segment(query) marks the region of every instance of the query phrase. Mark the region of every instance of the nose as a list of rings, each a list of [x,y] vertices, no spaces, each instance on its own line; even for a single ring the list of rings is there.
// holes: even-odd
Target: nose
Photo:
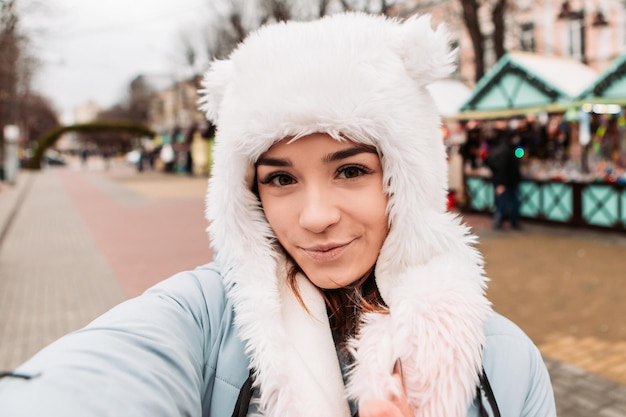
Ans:
[[[304,195],[299,218],[299,225],[303,228],[314,233],[321,233],[325,231],[329,228],[338,223],[341,217],[341,211],[330,194],[318,188],[308,190]]]

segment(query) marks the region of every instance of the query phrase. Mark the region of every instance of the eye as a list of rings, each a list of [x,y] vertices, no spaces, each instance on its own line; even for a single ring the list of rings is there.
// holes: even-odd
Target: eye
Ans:
[[[282,187],[290,185],[296,182],[294,178],[290,175],[285,173],[279,172],[271,173],[264,178],[260,180],[260,183],[265,185],[266,184],[277,187]]]
[[[338,177],[348,179],[356,178],[363,175],[367,174],[372,172],[368,168],[358,165],[350,165],[339,168],[338,173]]]

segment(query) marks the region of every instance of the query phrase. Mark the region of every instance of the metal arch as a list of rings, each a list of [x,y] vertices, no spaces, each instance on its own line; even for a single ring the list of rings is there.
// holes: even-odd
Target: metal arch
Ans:
[[[119,121],[96,121],[89,123],[76,124],[56,127],[49,130],[42,134],[37,140],[37,145],[33,156],[28,162],[27,168],[37,170],[41,169],[41,160],[46,149],[53,145],[64,133],[75,131],[76,132],[92,132],[115,131],[124,131],[152,137],[156,135],[149,127],[139,122],[123,120]]]

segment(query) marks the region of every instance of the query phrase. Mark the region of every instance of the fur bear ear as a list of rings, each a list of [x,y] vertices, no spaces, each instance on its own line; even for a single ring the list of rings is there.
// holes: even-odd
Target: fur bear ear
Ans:
[[[203,88],[199,90],[200,99],[199,100],[200,110],[204,112],[208,120],[215,124],[217,124],[220,109],[225,92],[234,77],[234,67],[232,61],[228,60],[215,60],[205,74],[202,83]]]
[[[450,34],[444,24],[439,24],[435,30],[432,29],[430,14],[408,18],[401,26],[401,39],[398,52],[404,62],[407,72],[420,86],[424,86],[436,80],[448,77],[454,70],[456,66],[456,50],[451,50]]]

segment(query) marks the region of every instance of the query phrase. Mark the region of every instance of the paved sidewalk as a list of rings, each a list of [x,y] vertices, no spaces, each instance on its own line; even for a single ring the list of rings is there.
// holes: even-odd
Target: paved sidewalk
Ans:
[[[95,170],[82,172],[71,168],[45,170],[39,173],[20,172],[16,186],[0,187],[0,369],[12,368],[54,339],[83,325],[121,300],[135,295],[172,272],[206,262],[210,257],[202,213],[206,179],[146,173],[140,176],[120,165],[107,172]],[[588,356],[598,357],[598,349],[613,349],[621,355],[622,329],[601,327],[605,319],[622,320],[623,314],[616,318],[574,317],[595,323],[586,334],[582,324],[556,342],[545,323],[564,319],[558,315],[552,316],[541,293],[554,300],[556,294],[575,297],[566,287],[584,288],[594,297],[594,288],[602,288],[600,279],[589,284],[580,270],[586,262],[597,261],[604,268],[619,268],[625,260],[614,254],[625,248],[626,237],[529,225],[521,234],[491,232],[486,217],[465,216],[481,238],[480,249],[484,252],[488,271],[492,276],[490,295],[496,307],[521,325],[542,349],[554,386],[559,417],[607,417],[626,416],[626,383],[618,382],[626,371],[612,375],[602,370],[590,372],[578,364],[583,359],[566,355],[572,347]],[[588,255],[603,250],[605,259],[564,259],[561,251],[579,256],[578,247],[584,247]],[[602,310],[602,301],[587,313],[599,315],[624,313],[623,299],[611,310]],[[537,260],[531,270],[514,261],[516,256],[527,262],[538,253],[553,254]],[[608,286],[606,291],[619,292],[618,287]],[[558,288],[544,286],[555,281]],[[591,338],[593,343],[580,343]],[[546,271],[556,271],[552,277]],[[618,369],[624,362],[612,366]]]
[[[115,277],[102,255],[94,243],[80,216],[72,205],[55,172],[21,175],[12,193],[18,193],[18,197],[10,196],[12,202],[19,204],[11,222],[4,225],[5,235],[0,244],[0,340],[0,369],[10,369],[61,335],[81,327],[100,314],[125,298]],[[0,197],[3,207],[5,196],[3,192]]]
[[[24,172],[18,176],[15,184],[11,184],[0,181],[0,203],[0,243],[8,230],[9,226],[17,212],[18,207],[20,206],[23,199],[28,194],[28,190],[32,184],[33,180],[33,176],[28,172]]]

